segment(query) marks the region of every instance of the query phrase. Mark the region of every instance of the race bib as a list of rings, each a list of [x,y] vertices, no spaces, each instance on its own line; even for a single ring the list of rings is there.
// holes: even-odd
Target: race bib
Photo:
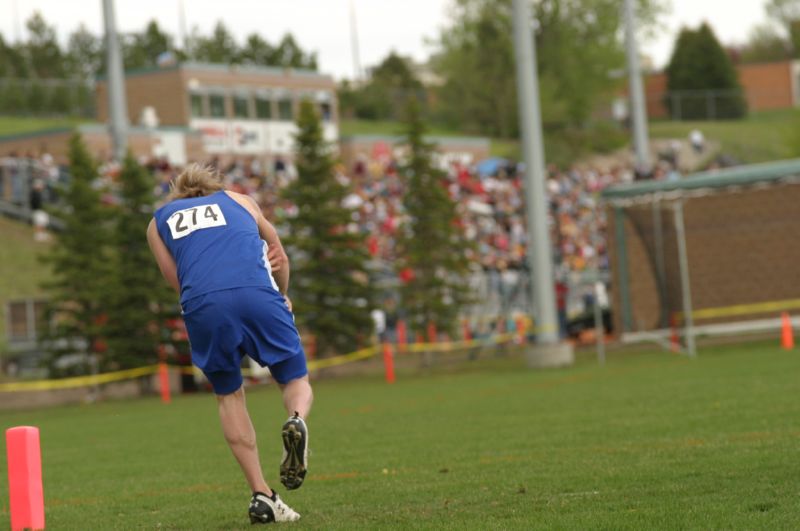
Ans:
[[[179,239],[188,235],[197,230],[226,225],[226,220],[218,204],[213,204],[209,205],[203,205],[174,212],[168,219],[167,223],[170,229],[173,239]]]

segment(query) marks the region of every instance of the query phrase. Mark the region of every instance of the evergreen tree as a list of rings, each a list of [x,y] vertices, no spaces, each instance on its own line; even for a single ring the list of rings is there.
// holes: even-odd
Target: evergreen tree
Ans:
[[[256,33],[253,33],[248,36],[240,53],[240,57],[244,65],[245,64],[259,66],[271,66],[275,52],[274,47]]]
[[[157,362],[157,348],[160,341],[164,318],[167,312],[176,313],[176,297],[163,280],[155,264],[145,236],[146,229],[153,214],[155,180],[129,153],[124,161],[120,177],[120,189],[121,203],[116,215],[114,231],[114,245],[116,249],[112,260],[113,268],[110,287],[107,293],[109,311],[108,328],[109,362],[116,368],[137,367]]]
[[[424,142],[425,127],[420,116],[416,102],[412,100],[408,108],[407,128],[405,138],[408,148],[408,160],[400,169],[406,180],[404,204],[409,220],[405,226],[398,243],[399,254],[398,267],[400,271],[409,269],[411,276],[401,289],[402,305],[408,314],[410,327],[418,332],[424,332],[428,324],[433,323],[439,330],[453,332],[462,306],[469,301],[465,286],[469,269],[467,254],[469,245],[457,222],[458,217],[454,201],[449,197],[443,172],[434,167],[432,158],[435,146]]]
[[[127,39],[123,47],[123,56],[124,64],[126,69],[131,69],[155,67],[160,54],[174,50],[174,48],[172,36],[162,31],[156,20],[151,20],[147,25],[143,33],[134,34]]]
[[[43,260],[52,267],[52,280],[42,287],[50,294],[46,314],[49,325],[45,327],[44,347],[50,352],[51,367],[54,373],[83,374],[106,368],[105,322],[108,315],[106,292],[111,269],[110,251],[111,235],[109,223],[111,212],[101,204],[101,192],[93,186],[97,175],[96,163],[89,154],[81,137],[76,134],[70,139],[70,181],[62,192],[64,207],[56,213],[64,224],[64,230],[55,234],[57,240]],[[82,362],[57,370],[54,364],[64,355],[87,354]]]
[[[286,33],[275,48],[271,61],[271,65],[292,68],[300,68],[313,70],[317,70],[317,58],[314,52],[308,53],[304,52],[291,33]]]
[[[190,38],[187,53],[192,60],[209,63],[232,64],[236,64],[240,62],[240,50],[233,35],[227,27],[222,21],[218,21],[214,28],[212,35],[207,37],[200,35],[194,32]]]
[[[8,59],[8,48],[1,33],[0,36],[0,78],[10,77],[9,76],[12,70],[10,62]]]
[[[63,59],[63,54],[57,39],[55,28],[48,25],[40,13],[36,11],[26,23],[29,37],[26,47],[30,63],[36,76],[40,78],[62,78],[65,74],[65,67]]]
[[[26,44],[22,43],[7,44],[3,50],[3,56],[0,61],[5,61],[9,68],[8,76],[24,79],[31,77],[31,70],[29,61],[27,55]]]
[[[76,31],[71,33],[68,39],[66,58],[70,76],[77,77],[82,80],[87,80],[92,79],[99,70],[103,61],[103,47],[102,40],[91,33],[85,25],[81,23]]]
[[[372,306],[372,292],[366,267],[368,253],[364,235],[347,230],[353,213],[341,205],[349,189],[337,180],[329,144],[324,141],[320,120],[315,105],[305,100],[301,105],[297,124],[299,128],[296,138],[296,166],[299,177],[284,190],[284,197],[298,206],[297,215],[288,219],[290,234],[285,240],[291,262],[290,294],[297,312],[298,324],[315,336],[319,355],[349,352],[371,335],[373,325],[370,314]]]
[[[742,118],[746,113],[746,103],[737,73],[730,58],[716,38],[710,26],[704,23],[697,30],[683,29],[679,35],[667,71],[667,87],[670,94],[665,98],[672,114],[683,119],[697,119]],[[676,102],[680,96],[680,109]]]
[[[354,90],[348,83],[341,85],[339,91],[340,107],[345,115],[370,120],[402,120],[404,116],[406,103],[411,96],[417,98],[421,104],[425,104],[426,94],[425,89],[421,82],[416,78],[407,60],[392,52],[377,66],[370,71],[370,77],[367,83]]]

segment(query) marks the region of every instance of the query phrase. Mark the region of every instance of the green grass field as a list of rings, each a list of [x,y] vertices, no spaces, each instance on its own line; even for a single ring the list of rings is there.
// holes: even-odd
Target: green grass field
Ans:
[[[754,163],[800,157],[800,109],[753,113],[743,120],[729,121],[689,122],[655,121],[650,122],[650,133],[652,138],[675,138],[686,139],[691,130],[700,129],[708,139],[719,141],[723,152],[729,154],[746,163]]]
[[[92,120],[77,118],[45,118],[23,117],[16,117],[2,116],[0,119],[0,136],[15,135],[51,129],[69,128]]]
[[[404,126],[401,122],[387,121],[353,120],[342,120],[340,124],[340,134],[344,137],[358,135],[368,135],[403,136]],[[495,156],[513,158],[519,157],[519,142],[515,140],[492,138],[490,142],[490,155]],[[471,136],[477,135],[466,135],[460,131],[440,126],[430,126],[427,133],[433,136],[448,137]]]
[[[316,404],[310,420],[312,457],[309,476],[302,489],[288,493],[276,482],[280,426],[285,416],[276,390],[264,387],[249,392],[249,404],[260,439],[262,462],[269,478],[287,502],[304,515],[297,529],[796,529],[800,518],[800,478],[796,459],[800,437],[800,353],[759,345],[705,348],[695,361],[656,351],[612,354],[606,366],[598,366],[587,352],[572,369],[528,371],[519,357],[497,358],[420,371],[400,371],[397,384],[388,387],[377,375],[316,382]],[[0,412],[0,427],[38,425],[42,435],[47,527],[54,530],[119,529],[250,529],[245,510],[249,492],[221,435],[212,396],[184,396],[164,406],[156,398],[27,412]],[[0,482],[1,520],[8,521],[7,482]]]
[[[690,131],[697,129],[703,131],[707,139],[720,142],[722,152],[733,156],[744,163],[754,163],[791,158],[800,156],[800,109],[753,113],[743,120],[731,120],[692,122],[651,121],[649,125],[650,136],[654,139],[672,138],[686,139]],[[341,132],[343,136],[367,134],[399,135],[403,125],[396,122],[380,121],[350,120],[341,122]],[[518,141],[505,139],[491,139],[491,155],[512,158],[521,156]],[[460,136],[458,131],[441,128],[433,128],[429,134],[443,136]]]

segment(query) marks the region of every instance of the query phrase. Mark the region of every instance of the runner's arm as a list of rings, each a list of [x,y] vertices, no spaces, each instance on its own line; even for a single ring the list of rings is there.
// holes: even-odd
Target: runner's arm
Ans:
[[[242,195],[250,204],[253,208],[260,236],[268,245],[268,259],[270,263],[273,275],[281,293],[286,296],[288,291],[290,266],[288,258],[282,245],[276,229],[263,215],[260,207],[253,198],[242,194]]]
[[[259,234],[263,240],[267,242],[268,246],[268,258],[274,278],[281,293],[286,296],[288,291],[289,277],[289,261],[275,228],[263,215],[260,207],[256,201],[251,197],[247,195],[228,191],[227,194],[247,209],[253,216],[257,224]]]
[[[180,286],[178,278],[176,265],[173,258],[158,233],[154,218],[150,223],[147,230],[147,239],[149,245],[163,276],[176,292],[180,293]]]
[[[285,252],[275,228],[262,214],[257,221],[260,235],[268,243],[268,255],[274,276],[280,292],[284,295],[288,293],[289,275],[290,270],[288,257]]]

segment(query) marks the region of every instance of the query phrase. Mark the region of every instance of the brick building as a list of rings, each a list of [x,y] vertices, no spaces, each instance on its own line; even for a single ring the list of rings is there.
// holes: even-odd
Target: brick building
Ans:
[[[127,72],[125,79],[128,121],[131,125],[128,134],[129,146],[136,156],[166,156],[176,164],[216,156],[222,159],[237,157],[256,157],[266,161],[278,156],[287,157],[291,155],[299,105],[304,100],[310,100],[318,106],[323,122],[323,132],[327,141],[338,142],[338,114],[335,83],[332,77],[307,70],[186,63],[166,67]],[[60,129],[4,137],[0,138],[0,155],[50,152],[59,161],[64,161],[70,129]],[[93,154],[101,158],[111,154],[111,141],[104,124],[108,119],[107,81],[101,79],[96,86],[97,123],[77,127]]]
[[[231,158],[254,157],[267,164],[277,157],[291,158],[297,128],[295,124],[300,103],[307,99],[318,105],[325,139],[339,146],[342,160],[349,166],[360,155],[370,155],[387,147],[393,152],[398,138],[370,136],[349,137],[339,143],[338,109],[335,82],[331,76],[307,70],[192,63],[183,63],[165,67],[126,72],[125,83],[128,120],[131,125],[128,131],[128,144],[135,155],[166,157],[175,164],[218,157],[223,162]],[[57,129],[32,133],[0,137],[0,156],[50,153],[60,162],[65,162],[71,129]],[[108,119],[107,82],[101,78],[96,87],[97,123],[76,127],[93,154],[102,159],[111,155],[111,140],[105,125]],[[436,138],[443,158],[470,163],[489,157],[489,140],[474,138]]]
[[[787,109],[800,106],[800,61],[788,61],[754,64],[741,64],[736,66],[740,82],[744,91],[749,111],[762,111],[780,109]],[[652,119],[661,119],[670,117],[666,102],[667,98],[701,98],[709,101],[709,107],[713,107],[713,99],[724,97],[721,93],[715,94],[715,91],[690,91],[694,94],[669,94],[667,87],[667,76],[665,72],[647,74],[644,79],[644,88],[648,117]]]
[[[256,156],[265,158],[290,155],[293,147],[293,136],[296,131],[295,121],[301,101],[310,100],[319,106],[325,139],[332,142],[338,140],[336,85],[331,76],[307,70],[191,63],[183,63],[171,67],[130,72],[126,74],[127,112],[131,123],[143,125],[150,121],[157,121],[159,126],[199,132],[205,154],[221,156]],[[108,117],[107,83],[103,79],[97,83],[97,117],[100,122],[106,122]]]

